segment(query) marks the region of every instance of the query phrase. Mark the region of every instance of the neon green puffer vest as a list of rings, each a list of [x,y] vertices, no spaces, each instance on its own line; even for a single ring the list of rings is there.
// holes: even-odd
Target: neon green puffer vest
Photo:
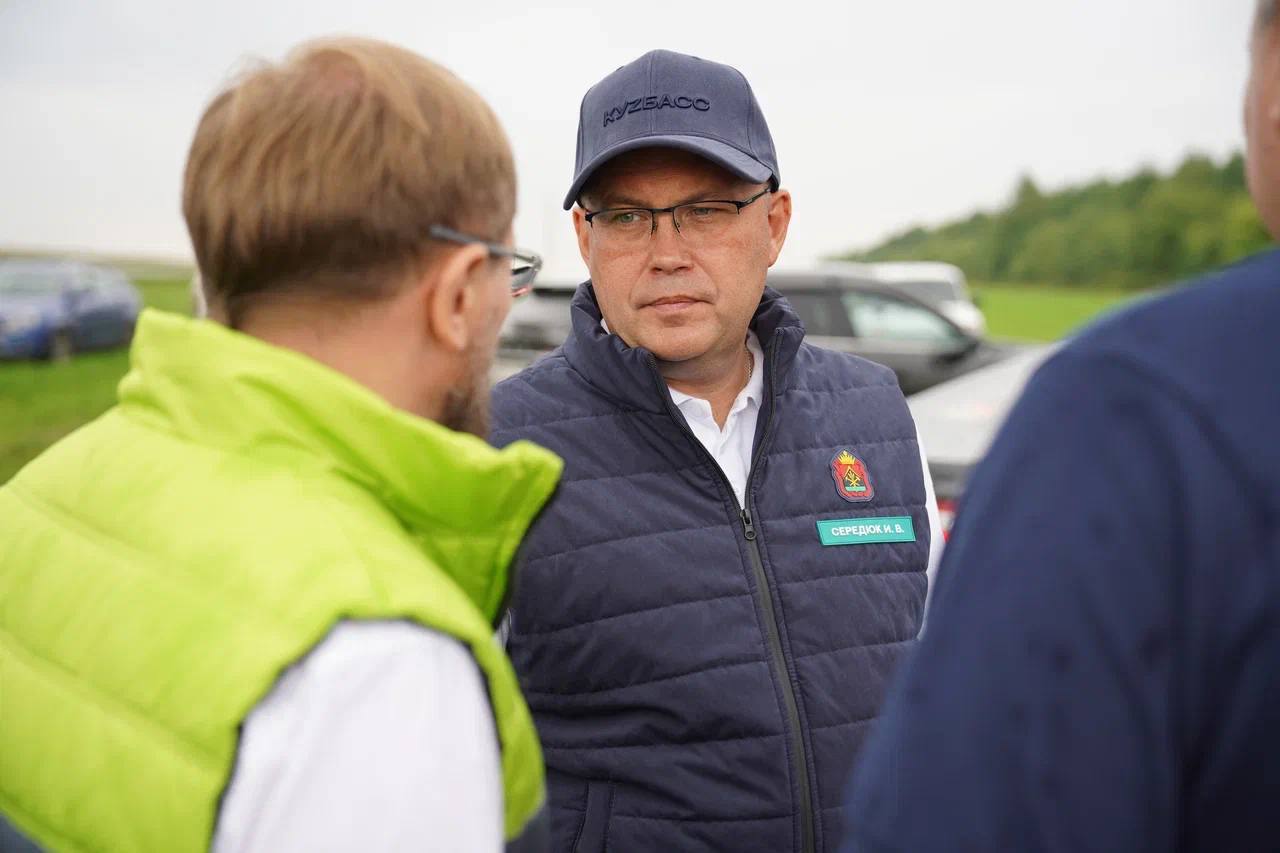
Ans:
[[[483,442],[395,410],[369,391],[314,361],[207,322],[148,311],[142,316],[117,407],[53,447],[0,490],[0,814],[31,839],[52,850],[193,851],[209,847],[222,793],[232,774],[239,726],[288,666],[303,658],[340,619],[411,619],[466,642],[486,676],[502,748],[506,837],[514,840],[544,805],[543,768],[537,737],[508,660],[492,635],[508,586],[507,570],[525,530],[552,492],[562,467],[558,457],[527,443],[496,451]]]

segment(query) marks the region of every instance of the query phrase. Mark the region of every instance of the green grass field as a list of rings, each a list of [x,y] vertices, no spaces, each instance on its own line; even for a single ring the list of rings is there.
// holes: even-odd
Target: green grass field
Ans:
[[[0,484],[8,480],[18,469],[50,444],[108,409],[114,403],[116,386],[129,367],[126,351],[84,354],[64,363],[33,362],[0,364]],[[1083,291],[1040,287],[987,285],[974,288],[989,324],[992,337],[1031,341],[1052,341],[1132,296],[1123,292]],[[146,278],[136,281],[149,306],[182,313],[190,312],[187,278]]]
[[[105,411],[114,403],[116,386],[128,369],[127,351],[119,350],[84,354],[62,363],[30,362],[0,363],[0,483],[7,481],[24,464],[52,443]],[[135,280],[148,306],[183,313],[191,311],[187,278]]]
[[[993,338],[1024,341],[1051,341],[1062,337],[1110,310],[1144,294],[1130,291],[1087,290],[1024,285],[977,285],[972,288],[976,299],[987,320],[989,333]]]

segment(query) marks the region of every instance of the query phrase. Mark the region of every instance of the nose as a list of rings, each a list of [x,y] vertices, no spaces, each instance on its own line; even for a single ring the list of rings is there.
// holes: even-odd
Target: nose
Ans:
[[[674,216],[666,212],[656,218],[650,238],[650,265],[654,271],[668,274],[690,268],[691,264],[687,242],[681,235],[675,224]]]

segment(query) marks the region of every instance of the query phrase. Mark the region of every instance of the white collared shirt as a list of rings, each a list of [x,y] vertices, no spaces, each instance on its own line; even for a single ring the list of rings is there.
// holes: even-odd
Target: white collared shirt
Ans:
[[[740,506],[745,506],[746,483],[750,472],[755,434],[763,399],[764,357],[757,335],[749,330],[746,343],[754,361],[752,373],[746,385],[734,400],[723,429],[716,423],[709,402],[668,387],[669,394],[697,439],[707,449],[728,479]],[[926,492],[926,509],[930,530],[930,547],[927,567],[928,589],[932,590],[944,543],[944,537],[933,484],[922,441],[917,434],[923,478]],[[600,326],[607,332],[611,332],[603,318]]]
[[[375,850],[489,851],[503,850],[503,789],[500,751],[485,680],[468,648],[450,636],[404,621],[343,621],[307,656],[288,669],[245,719],[232,777],[221,807],[211,848],[214,853]]]
[[[756,425],[763,398],[764,356],[755,332],[749,332],[746,345],[753,359],[752,372],[745,387],[740,391],[732,404],[723,431],[715,420],[710,403],[706,400],[689,395],[668,386],[670,396],[698,440],[711,454],[729,481],[740,506],[746,506],[745,495],[747,479],[750,471]]]

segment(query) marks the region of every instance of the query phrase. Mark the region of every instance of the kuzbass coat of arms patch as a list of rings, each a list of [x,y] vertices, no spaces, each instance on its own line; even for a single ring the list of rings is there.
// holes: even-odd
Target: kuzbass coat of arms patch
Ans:
[[[841,449],[831,461],[831,471],[839,496],[848,502],[868,502],[874,497],[874,489],[864,462],[856,457],[848,449]]]

